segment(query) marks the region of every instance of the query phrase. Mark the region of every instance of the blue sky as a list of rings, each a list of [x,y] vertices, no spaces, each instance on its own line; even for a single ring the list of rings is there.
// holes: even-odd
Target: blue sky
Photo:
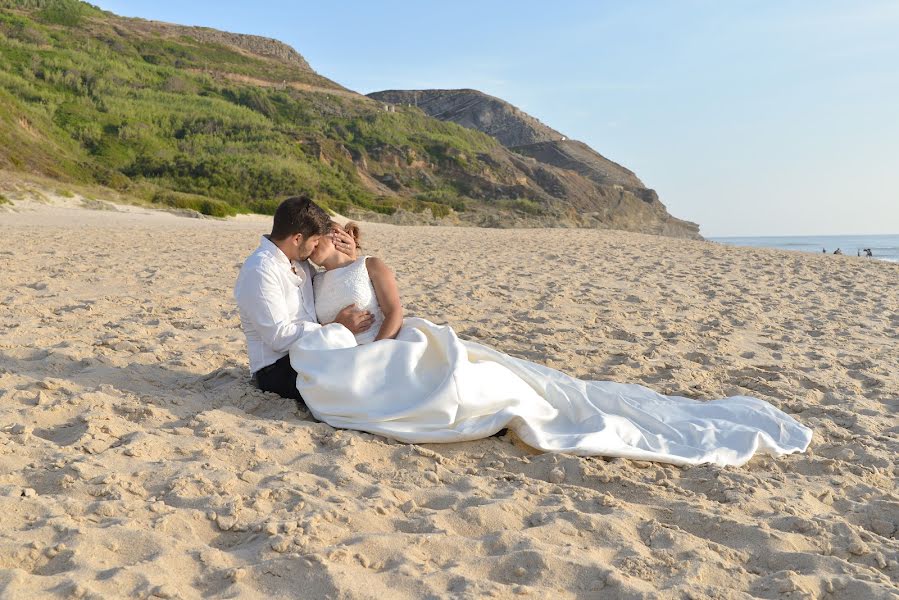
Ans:
[[[275,37],[293,46],[323,75],[363,94],[383,89],[473,88],[504,98],[554,128],[635,171],[647,186],[655,188],[673,215],[698,222],[705,236],[899,233],[899,1],[766,0],[639,0],[562,2],[459,0],[452,3],[346,1],[338,3],[277,0],[237,1],[101,0],[92,2],[117,14]]]

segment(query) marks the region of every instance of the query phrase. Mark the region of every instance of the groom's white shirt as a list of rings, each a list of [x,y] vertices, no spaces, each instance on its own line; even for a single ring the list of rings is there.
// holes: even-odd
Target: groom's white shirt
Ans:
[[[239,309],[241,326],[246,337],[251,372],[255,373],[260,369],[273,363],[287,354],[291,345],[304,334],[321,328],[316,319],[312,280],[313,272],[308,262],[293,262],[273,243],[263,235],[259,246],[242,266],[233,292]]]

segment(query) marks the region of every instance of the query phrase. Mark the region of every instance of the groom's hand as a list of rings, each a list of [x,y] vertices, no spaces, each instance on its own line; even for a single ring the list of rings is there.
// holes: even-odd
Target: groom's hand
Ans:
[[[342,325],[348,329],[354,334],[362,333],[370,328],[374,320],[374,316],[371,312],[359,310],[355,305],[349,305],[341,310],[337,315],[334,322]]]

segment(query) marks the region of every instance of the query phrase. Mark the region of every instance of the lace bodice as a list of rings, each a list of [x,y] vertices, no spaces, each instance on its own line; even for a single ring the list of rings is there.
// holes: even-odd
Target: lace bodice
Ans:
[[[370,329],[355,336],[358,344],[373,342],[384,320],[366,264],[367,256],[363,256],[346,266],[317,274],[313,281],[316,314],[319,323],[332,323],[340,310],[351,304],[362,310],[369,310],[375,318]]]

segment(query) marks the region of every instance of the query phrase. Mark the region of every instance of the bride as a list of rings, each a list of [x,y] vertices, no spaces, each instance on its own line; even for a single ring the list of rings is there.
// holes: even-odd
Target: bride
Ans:
[[[487,437],[507,427],[529,446],[546,451],[609,456],[683,464],[743,465],[756,451],[777,456],[806,450],[813,432],[787,414],[760,399],[743,396],[707,401],[661,395],[641,385],[579,380],[548,367],[512,357],[480,344],[458,338],[452,328],[414,317],[404,317],[393,273],[381,259],[364,256],[354,259],[336,251],[329,237],[325,235],[309,259],[324,269],[313,279],[315,307],[319,323],[332,323],[298,340],[290,350],[290,364],[298,372],[297,387],[314,417],[335,427],[362,430],[410,443],[455,442]],[[376,320],[369,330],[354,336],[347,328],[332,322],[339,311],[351,303],[374,314]],[[359,243],[359,227],[349,223],[346,229]]]

